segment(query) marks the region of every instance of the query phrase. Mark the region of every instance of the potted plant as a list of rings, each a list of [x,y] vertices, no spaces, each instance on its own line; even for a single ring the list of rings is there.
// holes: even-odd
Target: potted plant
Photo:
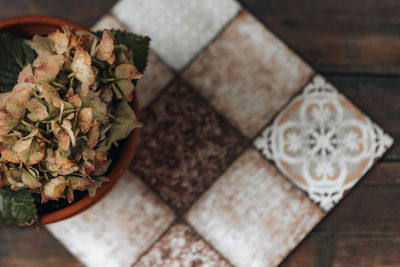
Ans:
[[[149,43],[149,38],[119,31],[107,31],[92,33],[80,25],[58,18],[43,16],[23,16],[0,21],[0,175],[0,224],[10,225],[47,224],[68,218],[92,206],[108,193],[122,177],[133,157],[140,127],[138,103],[134,89],[146,66]]]

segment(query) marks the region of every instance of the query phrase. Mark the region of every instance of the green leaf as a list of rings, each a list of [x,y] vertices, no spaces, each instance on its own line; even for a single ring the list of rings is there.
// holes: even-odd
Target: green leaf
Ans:
[[[0,188],[0,225],[25,225],[34,222],[38,220],[37,210],[35,205],[33,196],[29,193],[28,189],[23,189],[15,191],[5,187]]]
[[[19,38],[7,33],[0,33],[0,92],[11,91],[14,86],[17,82],[20,71],[29,63],[33,62],[37,55],[35,51],[27,44],[25,40]]]
[[[130,106],[126,99],[123,99],[116,109],[114,114],[113,114],[116,118],[109,132],[107,144],[108,147],[111,147],[112,144],[127,137],[133,129],[141,127],[142,123],[138,122],[136,118],[135,112],[133,110]]]
[[[129,50],[133,51],[135,65],[140,72],[143,73],[147,65],[147,60],[149,49],[150,38],[146,36],[142,36],[118,30],[111,30],[112,34],[114,35],[116,44],[124,44]],[[102,30],[94,33],[101,38],[102,36]]]

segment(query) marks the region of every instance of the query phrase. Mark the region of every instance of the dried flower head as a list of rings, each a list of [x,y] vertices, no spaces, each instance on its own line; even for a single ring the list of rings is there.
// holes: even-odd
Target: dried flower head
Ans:
[[[63,30],[52,33],[46,37],[36,35],[28,42],[35,51],[37,55],[33,61],[25,66],[18,74],[18,81],[11,91],[0,93],[0,202],[7,196],[13,196],[12,191],[26,192],[41,195],[41,203],[65,198],[70,203],[74,201],[74,190],[84,191],[88,190],[90,195],[94,195],[97,188],[108,179],[104,175],[110,165],[109,150],[120,140],[126,138],[134,128],[141,127],[129,103],[132,99],[136,81],[144,77],[135,64],[133,51],[127,48],[134,39],[126,33],[105,30],[101,33],[75,32],[71,27],[63,27]],[[144,42],[148,49],[148,38]],[[119,40],[113,34],[120,34]],[[17,220],[17,224],[26,223]]]

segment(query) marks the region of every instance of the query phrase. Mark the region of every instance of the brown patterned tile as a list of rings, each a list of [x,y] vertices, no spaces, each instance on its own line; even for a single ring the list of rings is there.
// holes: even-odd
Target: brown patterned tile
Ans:
[[[207,266],[210,267],[226,267],[231,266],[199,236],[195,232],[193,229],[186,225],[180,223],[175,225],[155,244],[153,248],[134,265],[136,267],[162,267],[166,266],[195,267]]]
[[[234,265],[243,267],[274,266],[278,265],[285,256],[296,246],[325,214],[304,194],[278,172],[276,168],[267,161],[254,149],[249,149],[232,165],[186,214],[186,218],[193,227]]]
[[[172,211],[154,195],[148,187],[138,178],[128,171],[124,177],[112,191],[103,199],[93,207],[86,211],[69,219],[63,221],[48,225],[47,229],[77,257],[81,262],[90,267],[105,266],[109,267],[114,266],[129,266],[135,262],[144,251],[149,248],[154,241],[168,228],[173,221],[175,217]]]
[[[140,105],[140,109],[144,109],[162,90],[166,85],[170,82],[174,75],[172,71],[151,51],[150,51],[148,59],[148,64],[144,74],[144,78],[138,82],[136,89]],[[118,29],[128,31],[130,31],[125,27],[112,15],[108,14],[98,21],[92,29],[94,31],[106,29]]]
[[[225,116],[248,137],[253,137],[276,113],[307,81],[314,72],[302,60],[291,51],[248,12],[244,11],[224,31],[191,65],[182,76],[187,80],[220,112]]]
[[[163,92],[161,96],[147,109],[143,113],[144,127],[141,131],[140,142],[132,168],[133,172],[146,181],[169,204],[179,213],[187,209],[213,182],[224,171],[228,165],[242,150],[247,141],[231,126],[219,118],[209,105],[202,100],[182,83],[175,82]]]

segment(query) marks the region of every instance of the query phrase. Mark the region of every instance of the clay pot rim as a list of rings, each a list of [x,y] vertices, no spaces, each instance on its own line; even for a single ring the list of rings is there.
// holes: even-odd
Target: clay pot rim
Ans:
[[[39,216],[39,220],[40,224],[44,225],[60,221],[71,217],[89,208],[98,202],[113,189],[123,176],[129,166],[134,154],[139,134],[139,129],[134,129],[125,141],[124,147],[109,175],[108,174],[110,181],[103,184],[97,191],[96,195],[93,197],[86,196],[79,200],[64,208],[45,214]],[[55,29],[59,28],[63,25],[69,25],[78,30],[89,31],[90,30],[76,23],[63,19],[51,16],[33,15],[29,15],[25,16],[21,16],[8,18],[0,21],[0,31],[6,31],[18,28],[31,28],[37,25]],[[138,120],[140,119],[139,106],[135,90],[134,92],[134,99],[131,104]],[[33,32],[32,30],[31,34],[44,34],[44,32]]]

